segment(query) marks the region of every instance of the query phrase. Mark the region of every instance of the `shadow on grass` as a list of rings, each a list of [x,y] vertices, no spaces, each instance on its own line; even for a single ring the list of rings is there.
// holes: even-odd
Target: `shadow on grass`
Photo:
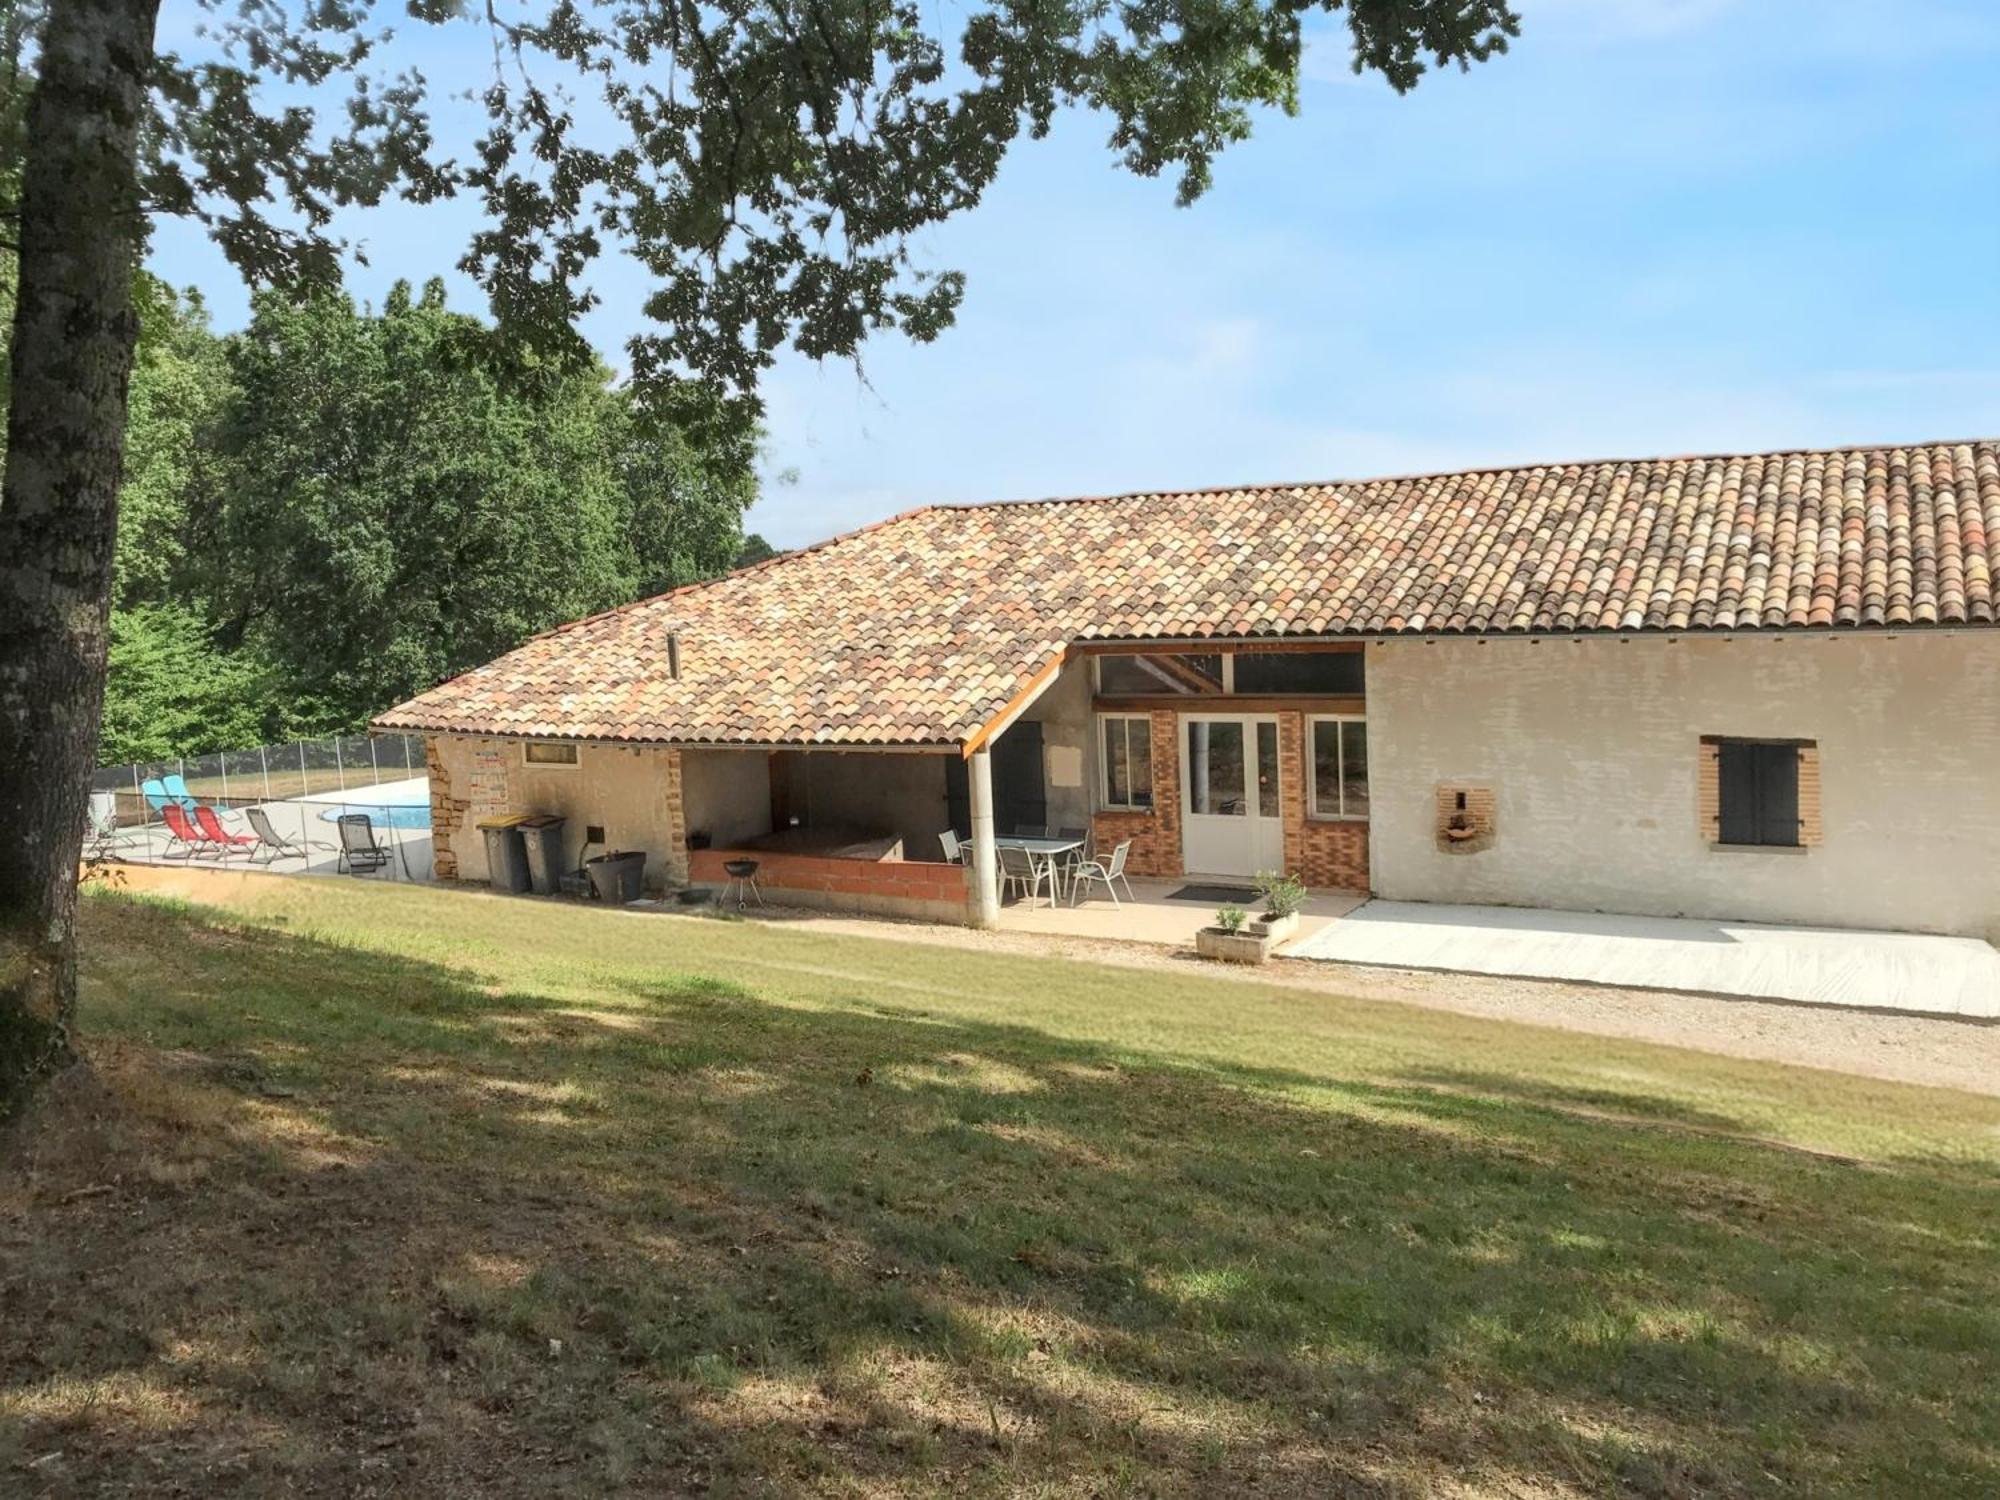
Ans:
[[[1675,1494],[1987,1489],[2000,1480],[1990,1220],[2000,1195],[1913,1168],[1883,1175],[1713,1135],[1733,1122],[1640,1093],[1563,1090],[1467,1070],[1360,1079],[1228,1066],[1149,1065],[1021,1026],[966,1023],[856,991],[828,1009],[776,1004],[713,978],[601,984],[567,995],[511,992],[432,964],[111,900],[91,912],[91,1020],[120,1039],[101,1053],[114,1104],[69,1112],[27,1145],[4,1204],[8,1328],[0,1385],[17,1465],[59,1451],[41,1478],[86,1489],[176,1481],[207,1492],[374,1487],[515,1493],[632,1488],[993,1490],[1424,1494],[1452,1475],[1504,1489]]]

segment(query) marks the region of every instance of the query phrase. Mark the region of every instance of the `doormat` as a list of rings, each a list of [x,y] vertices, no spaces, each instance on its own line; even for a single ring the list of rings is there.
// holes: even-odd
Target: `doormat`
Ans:
[[[1195,902],[1207,904],[1252,902],[1258,899],[1259,893],[1253,888],[1222,885],[1190,884],[1167,896],[1167,900]]]

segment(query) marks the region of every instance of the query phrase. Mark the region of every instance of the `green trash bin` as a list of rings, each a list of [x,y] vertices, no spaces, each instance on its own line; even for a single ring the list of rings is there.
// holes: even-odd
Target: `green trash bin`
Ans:
[[[482,820],[478,825],[484,836],[490,885],[493,890],[514,893],[527,891],[531,886],[521,828],[522,815],[510,814]]]
[[[518,826],[525,846],[526,862],[533,891],[541,896],[558,894],[560,878],[564,872],[562,853],[565,818],[556,815],[538,814],[524,818]]]

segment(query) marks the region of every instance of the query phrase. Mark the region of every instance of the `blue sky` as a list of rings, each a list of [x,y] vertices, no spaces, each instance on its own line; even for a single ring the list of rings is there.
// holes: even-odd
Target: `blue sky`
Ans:
[[[748,522],[780,545],[798,545],[922,503],[1362,476],[1496,462],[1996,435],[2000,417],[2000,0],[1520,0],[1526,32],[1510,53],[1464,75],[1432,75],[1408,98],[1348,74],[1337,22],[1308,56],[1302,115],[1264,119],[1254,141],[1225,155],[1210,195],[1178,210],[1169,182],[1135,179],[1111,162],[1101,120],[1068,119],[1051,141],[1020,145],[980,209],[920,241],[922,259],[969,275],[960,323],[929,347],[882,340],[865,351],[865,369],[786,358],[768,380],[771,473],[796,469],[797,483],[769,486]],[[448,274],[462,240],[455,210],[394,209],[354,222],[373,263],[351,278],[358,295],[377,298],[392,277]],[[243,297],[226,268],[184,228],[159,234],[154,269],[209,292],[221,327],[241,322]],[[590,334],[611,356],[637,323],[637,279],[612,273]]]

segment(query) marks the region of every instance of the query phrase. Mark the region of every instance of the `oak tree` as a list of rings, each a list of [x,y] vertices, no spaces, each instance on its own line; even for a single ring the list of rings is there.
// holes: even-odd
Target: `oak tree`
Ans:
[[[557,0],[543,4],[407,0],[393,18],[436,30],[485,121],[463,157],[445,151],[432,124],[442,98],[415,69],[394,70],[387,9],[367,0],[210,0],[199,51],[155,47],[158,0],[6,0],[0,19],[30,17],[36,34],[16,201],[6,204],[18,265],[0,528],[0,1105],[66,1055],[73,1007],[75,871],[102,692],[126,392],[134,343],[133,273],[150,218],[172,214],[198,221],[251,282],[295,287],[334,282],[341,264],[340,215],[396,195],[418,202],[469,194],[482,212],[459,265],[484,288],[500,326],[549,357],[586,357],[573,329],[593,303],[591,268],[607,252],[631,256],[651,282],[627,362],[683,431],[741,432],[754,417],[757,379],[781,347],[842,358],[885,329],[928,341],[949,325],[963,290],[958,274],[917,260],[912,237],[976,204],[1018,138],[1044,135],[1067,110],[1101,117],[1115,158],[1137,174],[1174,176],[1182,202],[1202,194],[1219,152],[1248,135],[1257,109],[1296,110],[1304,22],[1321,13],[1343,20],[1354,66],[1406,91],[1430,66],[1468,66],[1503,49],[1519,24],[1508,0],[978,0],[947,12],[909,0]]]

